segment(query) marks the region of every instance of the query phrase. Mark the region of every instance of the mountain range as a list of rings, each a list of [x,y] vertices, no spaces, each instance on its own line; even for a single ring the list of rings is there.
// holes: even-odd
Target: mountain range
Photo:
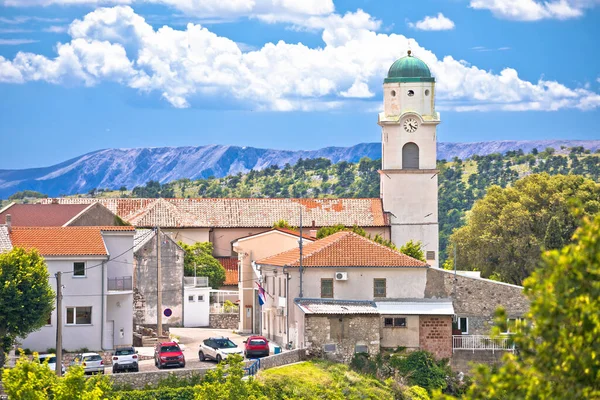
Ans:
[[[0,198],[6,198],[17,191],[33,190],[53,196],[85,193],[94,188],[119,188],[124,186],[129,189],[144,184],[150,180],[155,180],[163,183],[182,178],[196,179],[211,177],[222,177],[228,175],[247,172],[253,169],[263,169],[272,165],[295,164],[299,158],[328,158],[334,163],[342,161],[356,162],[363,157],[377,159],[381,157],[381,143],[363,143],[348,147],[329,147],[308,151],[294,151],[220,145],[212,145],[193,147],[171,147],[98,150],[48,167],[13,170],[0,170]],[[540,151],[548,147],[559,149],[581,146],[594,152],[600,148],[600,140],[542,140],[538,141],[494,141],[470,143],[438,143],[438,159],[450,160],[455,157],[463,159],[476,155],[483,155],[520,149],[527,153],[536,148]]]

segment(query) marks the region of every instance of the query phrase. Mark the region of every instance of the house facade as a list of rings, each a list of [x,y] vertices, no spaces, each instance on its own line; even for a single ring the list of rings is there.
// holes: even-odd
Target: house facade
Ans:
[[[56,272],[62,272],[63,297],[63,321],[57,321],[57,312],[53,311],[46,326],[22,339],[22,347],[37,351],[44,352],[56,346],[56,331],[58,323],[63,326],[63,345],[65,349],[72,351],[84,348],[96,351],[109,350],[121,345],[131,345],[133,341],[133,294],[132,287],[134,227],[112,227],[9,227],[12,246],[28,249],[36,249],[45,259],[49,273],[51,285],[56,292]]]

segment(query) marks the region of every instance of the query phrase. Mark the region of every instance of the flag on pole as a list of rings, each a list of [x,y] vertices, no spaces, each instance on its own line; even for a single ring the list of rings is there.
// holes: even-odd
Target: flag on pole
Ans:
[[[264,288],[259,284],[261,283],[256,282],[256,283],[258,286],[258,297],[260,306],[262,306],[265,304],[266,300],[265,292]]]

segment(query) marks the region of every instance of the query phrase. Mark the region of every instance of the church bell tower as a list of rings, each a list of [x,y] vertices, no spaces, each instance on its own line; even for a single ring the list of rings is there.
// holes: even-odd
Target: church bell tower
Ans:
[[[439,268],[438,186],[438,172],[436,168],[436,129],[441,117],[435,110],[435,80],[426,64],[421,60],[413,56],[409,50],[408,55],[395,61],[390,68],[383,85],[384,111],[379,114],[378,123],[382,128],[382,169],[380,173],[380,187],[384,210],[389,213],[391,228],[391,239],[399,248],[409,240],[421,241],[428,265]]]

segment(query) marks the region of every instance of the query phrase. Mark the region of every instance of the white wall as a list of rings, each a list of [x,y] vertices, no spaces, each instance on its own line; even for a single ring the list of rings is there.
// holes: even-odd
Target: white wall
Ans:
[[[209,315],[210,311],[209,296],[211,288],[207,288],[184,286],[184,293],[183,303],[184,315],[184,327],[204,327],[209,326]],[[203,296],[203,300],[198,302],[198,296]],[[194,296],[194,301],[189,301],[190,296]]]
[[[390,116],[399,115],[406,111],[417,111],[423,115],[432,115],[435,111],[434,107],[435,87],[435,82],[412,82],[402,83],[396,82],[394,83],[385,83],[383,92],[384,100],[384,114]],[[413,90],[414,96],[408,96],[408,90]],[[426,89],[430,92],[426,95]]]

